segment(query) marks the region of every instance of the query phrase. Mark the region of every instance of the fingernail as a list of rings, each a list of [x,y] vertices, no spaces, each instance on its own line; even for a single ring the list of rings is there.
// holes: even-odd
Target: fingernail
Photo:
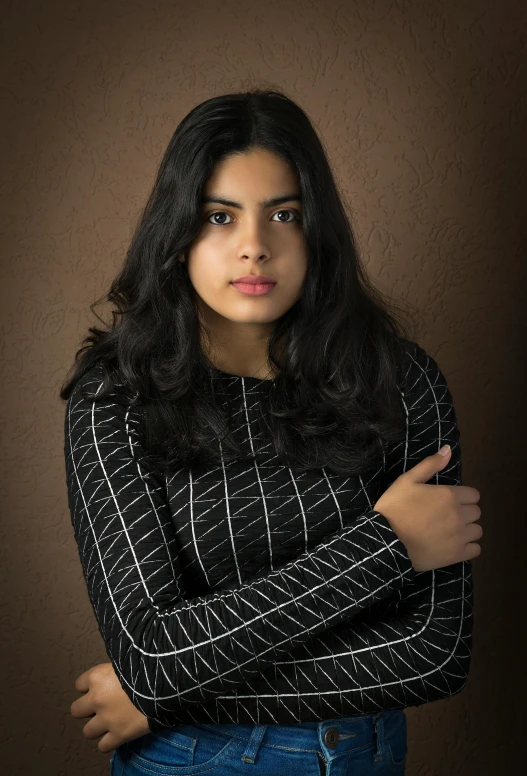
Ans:
[[[438,452],[443,456],[446,456],[450,450],[450,445],[446,444],[447,445],[443,445]]]

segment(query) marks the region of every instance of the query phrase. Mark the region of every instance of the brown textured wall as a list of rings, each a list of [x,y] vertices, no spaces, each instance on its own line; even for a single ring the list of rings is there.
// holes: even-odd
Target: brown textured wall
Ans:
[[[326,143],[337,177],[354,213],[359,241],[370,272],[381,287],[411,300],[424,314],[418,341],[437,358],[449,380],[463,436],[464,482],[481,490],[482,556],[474,562],[475,630],[471,675],[464,691],[454,698],[407,710],[409,737],[408,776],[512,774],[521,771],[520,713],[526,686],[521,680],[524,645],[517,630],[525,617],[523,559],[525,548],[524,450],[525,314],[527,229],[525,225],[526,111],[525,3],[506,2],[382,1],[207,2],[51,0],[9,3],[3,8],[0,82],[2,179],[1,394],[2,454],[1,478],[2,772],[14,776],[107,775],[109,757],[82,736],[83,722],[69,716],[76,676],[93,664],[107,660],[86,593],[67,507],[63,455],[63,406],[57,392],[83,335],[95,321],[88,305],[104,293],[121,263],[134,220],[150,189],[157,164],[176,124],[195,104],[213,95],[261,84],[285,89],[310,115]]]

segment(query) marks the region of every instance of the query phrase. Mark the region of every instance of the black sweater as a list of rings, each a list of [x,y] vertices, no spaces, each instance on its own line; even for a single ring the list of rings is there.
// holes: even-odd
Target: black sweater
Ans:
[[[406,340],[409,357],[401,394],[407,417],[407,439],[386,452],[383,466],[349,478],[323,470],[299,473],[278,464],[269,445],[260,444],[255,404],[260,391],[271,390],[274,382],[213,372],[215,391],[234,408],[236,435],[256,457],[235,465],[175,471],[169,478],[146,475],[139,460],[136,407],[121,405],[109,397],[101,403],[82,399],[81,385],[94,390],[101,384],[101,367],[93,367],[79,380],[67,403],[65,418],[65,453],[68,502],[87,589],[108,655],[125,692],[149,721],[151,729],[193,722],[283,724],[359,715],[422,704],[457,694],[466,684],[472,644],[472,575],[469,561],[422,573],[415,572],[405,548],[385,517],[371,507],[397,477],[448,442],[452,447],[451,462],[428,483],[461,485],[459,430],[450,391],[436,361],[414,342]]]

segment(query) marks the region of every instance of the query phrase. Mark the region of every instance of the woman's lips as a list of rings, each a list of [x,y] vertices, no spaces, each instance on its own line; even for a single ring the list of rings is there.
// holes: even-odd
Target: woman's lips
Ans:
[[[244,283],[239,282],[231,284],[242,293],[246,295],[256,296],[268,294],[273,289],[276,284],[274,283],[259,283],[255,284],[251,283]]]

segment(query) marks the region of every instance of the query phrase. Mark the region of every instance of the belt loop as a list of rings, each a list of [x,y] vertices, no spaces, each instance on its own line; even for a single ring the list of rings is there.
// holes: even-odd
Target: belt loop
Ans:
[[[249,739],[248,744],[242,756],[242,762],[251,764],[253,763],[268,725],[255,725]]]
[[[382,759],[383,742],[384,734],[383,718],[381,714],[376,714],[374,717],[375,739],[376,741],[376,750],[374,758],[374,761],[378,761]]]

